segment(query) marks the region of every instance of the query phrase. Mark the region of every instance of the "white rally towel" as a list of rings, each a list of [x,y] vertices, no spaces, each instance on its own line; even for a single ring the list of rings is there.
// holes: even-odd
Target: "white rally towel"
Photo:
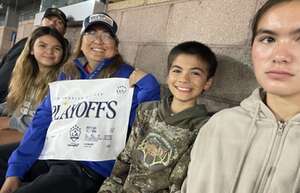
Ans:
[[[50,159],[88,161],[100,161],[116,159],[117,155],[122,151],[125,145],[133,93],[133,88],[130,88],[128,79],[122,78],[110,78],[106,79],[82,80],[69,80],[50,83],[50,91],[52,110],[52,121],[48,129],[44,146],[41,154],[39,158],[43,160]]]

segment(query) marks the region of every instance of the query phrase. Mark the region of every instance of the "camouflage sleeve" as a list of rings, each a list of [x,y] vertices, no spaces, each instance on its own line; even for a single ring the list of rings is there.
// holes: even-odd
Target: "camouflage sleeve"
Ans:
[[[141,112],[140,108],[138,108],[136,117],[129,138],[123,151],[118,156],[110,177],[107,178],[102,185],[98,193],[122,193],[123,191],[123,186],[128,175],[131,163],[131,153],[133,149],[136,145],[136,142],[138,138],[140,129],[144,127],[140,126],[143,124],[142,112]]]
[[[169,187],[170,191],[170,193],[175,193],[180,192],[181,187],[186,177],[188,168],[188,165],[190,161],[190,155],[192,148],[194,142],[196,138],[201,127],[207,122],[208,118],[204,118],[200,123],[196,124],[196,129],[193,130],[193,136],[190,142],[190,146],[188,148],[178,161],[170,175],[170,182],[171,186]]]
[[[170,176],[170,185],[172,185],[168,188],[170,189],[170,193],[175,193],[181,190],[181,186],[187,174],[188,165],[190,160],[190,155],[189,157],[192,148],[192,144],[188,149],[182,156],[175,166]]]

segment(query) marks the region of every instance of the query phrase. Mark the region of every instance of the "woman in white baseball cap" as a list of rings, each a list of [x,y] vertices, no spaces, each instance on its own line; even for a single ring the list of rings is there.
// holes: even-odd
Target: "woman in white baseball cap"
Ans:
[[[52,193],[67,193],[65,192],[79,193],[96,192],[103,181],[110,174],[114,164],[114,160],[97,161],[84,159],[80,161],[62,159],[58,160],[54,158],[54,160],[38,161],[38,159],[44,151],[44,146],[51,146],[47,132],[52,128],[59,129],[54,123],[65,121],[67,122],[71,115],[68,110],[56,120],[56,116],[59,109],[55,107],[54,94],[50,88],[50,94],[42,103],[38,109],[32,123],[21,144],[11,156],[9,162],[6,174],[7,178],[0,192],[14,192],[16,189],[18,193],[38,193],[43,192]],[[142,102],[159,99],[160,89],[158,82],[153,75],[148,74],[125,63],[118,50],[117,25],[115,21],[106,13],[99,13],[88,17],[84,20],[79,40],[73,54],[69,60],[65,65],[60,76],[61,80],[73,80],[71,81],[58,81],[58,83],[78,82],[78,79],[101,79],[109,81],[112,78],[124,78],[129,79],[129,84],[134,88],[128,126],[128,134],[133,123],[137,106]],[[76,147],[76,143],[84,129],[89,129],[94,132],[93,128],[80,126],[83,122],[79,119],[76,125],[68,124],[73,126],[68,131],[71,141],[70,146]],[[87,91],[87,88],[80,88],[75,86],[71,89]],[[90,124],[98,120],[97,116],[87,123]],[[21,187],[21,181],[30,181],[25,185]],[[54,150],[64,151],[63,145]],[[104,107],[99,105],[98,110],[102,110]],[[93,110],[98,108],[84,106]],[[36,172],[35,168],[37,164],[40,166]],[[97,102],[92,101],[90,104],[95,105]],[[67,101],[62,105],[69,105]],[[70,100],[70,95],[65,97]],[[115,113],[111,108],[111,113]],[[73,112],[74,109],[68,109]],[[113,92],[109,90],[105,92]],[[34,176],[30,175],[34,172]]]

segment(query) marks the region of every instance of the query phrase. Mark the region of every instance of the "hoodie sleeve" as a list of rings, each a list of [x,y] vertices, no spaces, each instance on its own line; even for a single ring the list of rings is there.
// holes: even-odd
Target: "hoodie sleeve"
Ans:
[[[130,115],[129,123],[128,127],[130,132],[131,130],[131,128],[134,122],[136,113],[136,109],[140,104],[144,102],[151,101],[160,100],[160,86],[158,82],[155,77],[151,74],[147,74],[135,84],[134,94]]]
[[[143,102],[148,101],[159,100],[160,98],[160,86],[158,82],[155,77],[151,74],[147,74],[140,80],[136,83],[136,87],[138,91],[137,94],[137,99],[139,104]]]
[[[175,167],[174,167],[169,179],[170,183],[169,189],[170,191],[170,193],[175,193],[180,192],[181,187],[185,178],[187,174],[188,165],[190,160],[190,154],[192,146],[190,146],[186,152],[185,152],[177,163]]]
[[[44,143],[47,131],[52,119],[50,95],[48,94],[37,109],[35,116],[33,118],[32,122],[29,127],[24,136],[24,137],[19,146],[12,154],[9,159],[8,164],[8,169],[6,175],[7,177],[12,176],[16,176],[22,178],[28,170],[32,167],[33,163],[37,160],[43,148]]]
[[[170,193],[175,193],[180,192],[181,187],[187,175],[188,167],[190,160],[190,154],[195,140],[202,126],[207,122],[208,118],[209,117],[203,117],[199,123],[195,125],[195,128],[192,133],[193,138],[188,143],[190,144],[188,148],[185,152],[180,158],[176,164],[172,171],[169,179],[170,183],[170,188],[169,186]]]

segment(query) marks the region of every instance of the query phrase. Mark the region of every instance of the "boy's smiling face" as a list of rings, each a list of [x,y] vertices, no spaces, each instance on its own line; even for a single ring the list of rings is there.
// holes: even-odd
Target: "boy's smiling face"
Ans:
[[[208,75],[207,64],[200,59],[196,56],[188,54],[179,54],[175,59],[170,68],[167,79],[167,83],[170,90],[173,96],[172,107],[177,106],[185,107],[184,109],[194,106],[197,102],[197,98],[201,95],[202,92],[209,89],[212,83],[212,79],[211,78],[207,80]]]

